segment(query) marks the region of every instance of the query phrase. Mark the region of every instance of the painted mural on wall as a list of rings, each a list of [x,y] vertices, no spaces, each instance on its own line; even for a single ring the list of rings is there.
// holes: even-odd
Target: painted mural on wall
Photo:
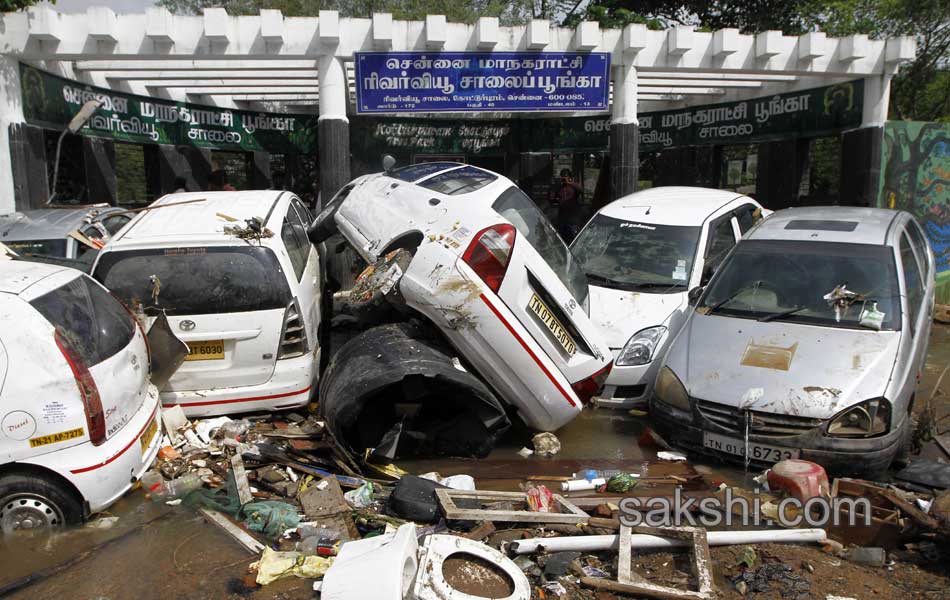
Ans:
[[[923,226],[934,251],[937,270],[937,302],[950,304],[950,123],[892,121],[886,124],[883,143],[880,195],[880,204],[887,207],[906,210],[914,214]]]
[[[127,142],[183,145],[221,150],[260,151],[275,153],[310,153],[316,151],[317,131],[317,117],[313,115],[277,114],[213,107],[133,95],[88,85],[60,77],[21,63],[20,70],[24,115],[28,123],[61,130],[87,100],[97,100],[102,104],[80,134]]]

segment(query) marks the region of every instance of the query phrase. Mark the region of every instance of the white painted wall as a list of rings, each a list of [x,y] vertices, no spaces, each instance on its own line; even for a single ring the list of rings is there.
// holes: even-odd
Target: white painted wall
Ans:
[[[14,212],[15,200],[9,134],[9,127],[11,123],[20,123],[24,121],[22,109],[18,62],[14,57],[0,55],[0,215]]]

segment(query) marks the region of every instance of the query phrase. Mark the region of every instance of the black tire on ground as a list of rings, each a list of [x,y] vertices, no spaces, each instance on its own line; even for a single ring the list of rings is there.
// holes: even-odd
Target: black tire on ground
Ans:
[[[51,476],[30,472],[13,472],[0,474],[0,528],[5,533],[21,528],[34,527],[57,527],[67,524],[77,524],[83,520],[83,508],[81,500],[70,490]]]
[[[902,426],[901,440],[892,465],[896,467],[906,467],[910,462],[914,448],[914,437],[917,427],[917,420],[909,414]]]
[[[399,446],[406,454],[470,456],[483,457],[493,448],[498,438],[510,425],[505,410],[489,388],[472,372],[455,366],[452,358],[458,356],[428,324],[410,322],[381,325],[368,330],[344,344],[334,356],[321,381],[319,405],[321,414],[338,441],[360,454],[366,448],[375,447],[396,424],[403,420],[405,434]]]

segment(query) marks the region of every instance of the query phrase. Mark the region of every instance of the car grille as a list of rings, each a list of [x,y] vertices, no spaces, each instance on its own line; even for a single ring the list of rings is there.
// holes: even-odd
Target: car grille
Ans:
[[[752,421],[749,428],[750,433],[767,436],[794,436],[806,433],[824,424],[824,420],[790,415],[784,415],[754,411],[747,411],[752,413]],[[702,400],[696,400],[696,406],[703,417],[722,428],[731,432],[744,433],[745,429],[745,412],[730,406]]]

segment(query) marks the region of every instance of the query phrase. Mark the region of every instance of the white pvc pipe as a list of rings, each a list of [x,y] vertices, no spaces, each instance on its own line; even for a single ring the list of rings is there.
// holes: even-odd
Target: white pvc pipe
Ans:
[[[815,528],[811,529],[719,531],[707,531],[707,538],[709,546],[720,546],[765,543],[799,543],[823,541],[828,538],[824,529]],[[574,551],[589,552],[605,551],[618,548],[619,535],[595,535],[564,537],[536,538],[514,541],[509,544],[509,549],[515,554],[532,554],[542,549],[546,552]],[[689,541],[644,534],[631,534],[631,547],[641,549],[660,549],[689,546]]]
[[[596,479],[588,480],[584,479],[567,481],[561,483],[561,487],[562,491],[580,491],[593,490],[602,485],[606,485],[606,480],[603,478],[594,478]]]

